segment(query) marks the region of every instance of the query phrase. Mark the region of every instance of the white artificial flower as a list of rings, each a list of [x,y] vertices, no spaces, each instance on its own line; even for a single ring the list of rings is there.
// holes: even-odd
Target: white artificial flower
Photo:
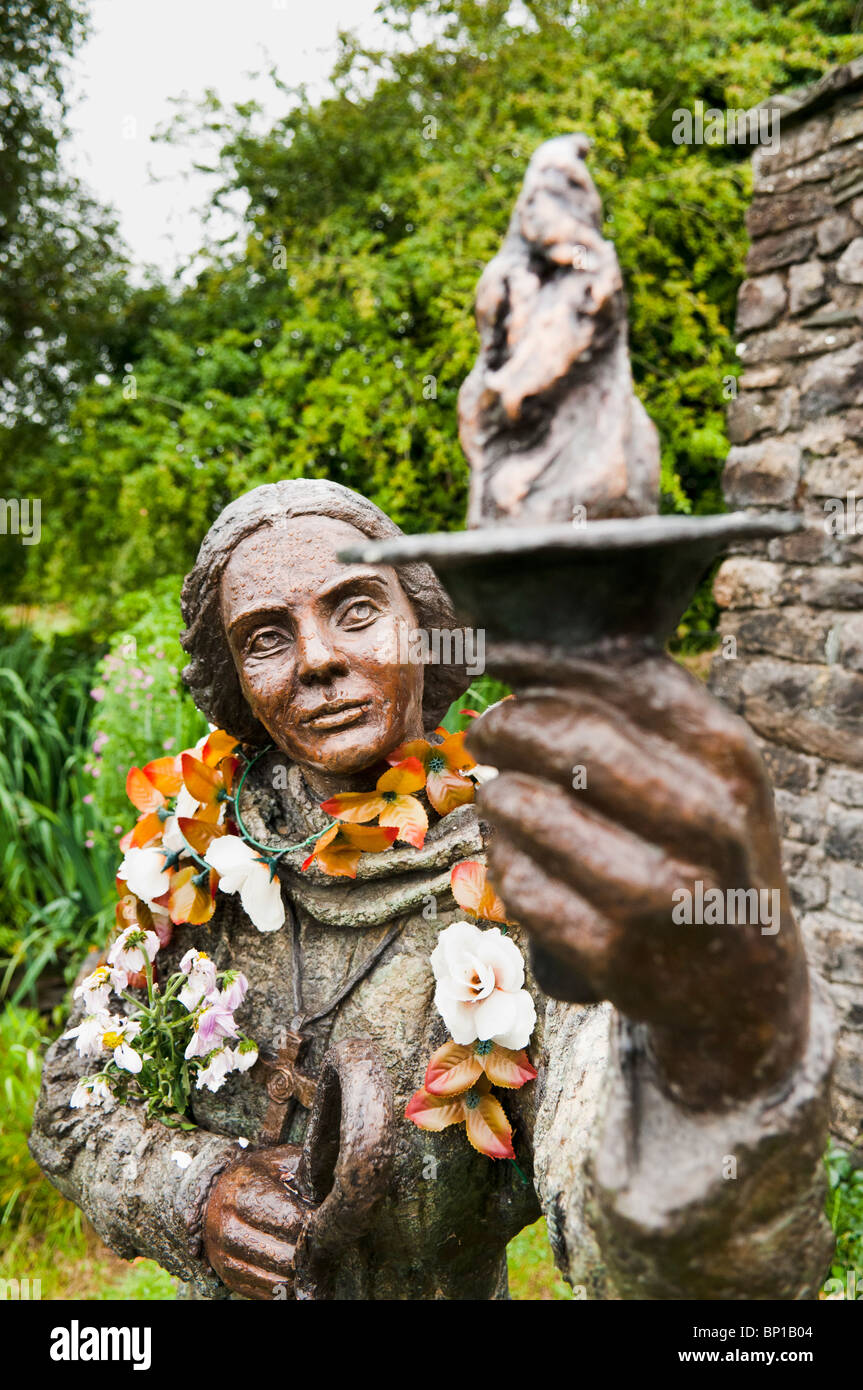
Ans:
[[[198,1089],[208,1088],[211,1092],[216,1092],[220,1089],[229,1073],[234,1070],[232,1050],[223,1046],[208,1057],[206,1067],[199,1072],[196,1083]]]
[[[149,905],[156,899],[164,895],[170,889],[170,875],[165,868],[166,857],[160,847],[151,846],[146,848],[132,847],[127,851],[116,875],[125,881],[130,891]]]
[[[496,927],[484,931],[467,921],[459,921],[441,931],[431,961],[437,983],[435,1003],[456,1043],[466,1045],[476,1041],[492,1041],[503,1047],[518,1050],[526,1046],[536,1022],[536,1011],[532,1000],[524,987],[524,962],[518,947]]]
[[[135,1075],[141,1071],[144,1059],[140,1053],[130,1045],[131,1040],[141,1033],[141,1025],[137,1021],[116,1017],[110,1020],[111,1026],[104,1031],[102,1038],[102,1046],[111,1049],[116,1066]]]
[[[69,1102],[70,1108],[85,1108],[91,1106],[103,1106],[107,1110],[112,1108],[114,1104],[114,1097],[106,1081],[99,1076],[82,1079],[75,1088]]]
[[[231,970],[226,973],[222,989],[214,990],[208,997],[208,1003],[218,1003],[229,1010],[234,1011],[240,1006],[248,989],[248,981],[245,975],[240,972]]]
[[[112,972],[109,966],[103,965],[98,967],[80,983],[74,992],[73,998],[83,1000],[87,1014],[92,1015],[107,1010],[112,983]],[[127,983],[125,979],[121,988]]]
[[[249,1040],[244,1040],[238,1047],[233,1048],[233,1069],[243,1073],[248,1070],[258,1061],[258,1048]]]
[[[193,1163],[193,1156],[187,1152],[181,1151],[173,1151],[170,1156],[181,1170],[187,1169]]]
[[[191,1013],[205,996],[215,989],[216,969],[215,964],[206,953],[191,948],[180,961],[180,970],[189,978],[178,994],[178,999]]]
[[[76,1050],[81,1057],[96,1057],[102,1052],[102,1038],[105,1032],[120,1020],[105,1010],[101,1010],[84,1018],[81,1024],[63,1034],[63,1039],[76,1039]]]
[[[465,775],[472,778],[477,784],[482,784],[496,778],[499,774],[499,769],[489,764],[476,764],[472,767],[465,770]]]
[[[136,926],[132,926],[125,929],[113,944],[108,956],[108,964],[114,967],[118,976],[143,972],[147,961],[152,962],[160,948],[159,938],[155,933]]]
[[[243,908],[259,932],[277,931],[284,924],[285,912],[278,878],[271,878],[269,866],[252,847],[236,835],[224,835],[212,841],[204,857],[206,861],[219,874],[219,889],[229,893],[239,892]]]
[[[245,1137],[239,1137],[237,1140],[237,1144],[244,1149],[249,1146],[249,1139]]]
[[[221,1047],[226,1038],[235,1039],[238,1035],[237,1026],[234,1020],[232,1011],[221,1004],[215,995],[212,1002],[195,1018],[194,1031],[185,1051],[185,1058],[189,1060],[194,1057],[207,1057],[214,1047]]]

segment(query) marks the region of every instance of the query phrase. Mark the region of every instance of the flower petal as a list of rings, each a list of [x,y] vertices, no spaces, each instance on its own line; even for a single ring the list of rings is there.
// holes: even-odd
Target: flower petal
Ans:
[[[406,842],[417,848],[422,848],[428,826],[427,814],[421,803],[412,795],[398,795],[394,801],[385,803],[385,809],[379,814],[379,825],[385,827],[395,827],[397,831],[397,838]]]
[[[434,1053],[428,1064],[424,1082],[425,1090],[432,1095],[441,1096],[457,1095],[469,1089],[483,1070],[483,1065],[471,1046],[457,1044],[450,1040]]]
[[[442,816],[446,815],[457,807],[472,802],[475,795],[475,786],[473,782],[462,776],[459,772],[446,770],[442,772],[430,772],[426,784],[428,799],[436,811]]]
[[[464,1109],[462,1100],[430,1095],[425,1089],[419,1089],[406,1105],[405,1116],[423,1130],[438,1132],[451,1125],[458,1123],[464,1119]]]
[[[494,1034],[494,1041],[501,1047],[515,1050],[525,1047],[536,1025],[536,1011],[534,1003],[529,993],[523,989],[513,996],[515,1003],[509,1027],[502,1032]]]
[[[509,1089],[516,1089],[536,1078],[537,1072],[529,1061],[525,1050],[515,1051],[496,1044],[490,1053],[480,1059],[485,1073],[493,1085]]]
[[[409,757],[392,767],[379,778],[376,785],[378,792],[394,792],[401,796],[420,790],[426,783],[426,770],[421,761],[416,757]]]
[[[376,792],[372,793],[342,793],[329,799],[321,804],[321,808],[325,813],[347,822],[360,823],[371,821],[386,808],[387,802]]]
[[[477,1151],[495,1159],[514,1159],[515,1155],[512,1144],[512,1130],[500,1102],[492,1095],[484,1095],[473,1109],[465,1106],[466,1118],[466,1131],[468,1140]]]

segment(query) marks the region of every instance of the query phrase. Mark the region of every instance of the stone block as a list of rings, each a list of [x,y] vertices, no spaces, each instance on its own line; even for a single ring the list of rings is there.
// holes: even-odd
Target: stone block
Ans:
[[[790,266],[788,274],[788,296],[791,315],[796,315],[821,302],[825,296],[825,277],[823,264],[817,259]]]
[[[756,196],[747,211],[746,224],[750,236],[753,240],[779,230],[799,227],[822,219],[834,213],[834,204],[829,186],[823,185],[806,185],[786,193],[774,193],[767,196]]]
[[[856,342],[842,350],[828,352],[807,366],[801,385],[801,413],[806,418],[818,417],[846,406],[863,405],[863,342]]]
[[[748,274],[755,275],[774,270],[786,265],[805,260],[811,255],[815,245],[815,233],[810,227],[799,227],[782,232],[777,235],[763,237],[751,246],[747,257],[746,268]]]
[[[745,280],[739,289],[737,305],[737,333],[745,333],[772,323],[784,310],[787,304],[787,291],[782,277],[778,273]]]
[[[828,798],[844,806],[863,807],[863,772],[856,772],[843,767],[829,766],[825,775],[823,790]]]
[[[789,502],[794,498],[800,478],[801,464],[801,450],[796,443],[770,439],[762,443],[735,446],[729,452],[723,475],[723,492],[731,505],[740,506]]]
[[[779,594],[783,576],[782,568],[770,562],[741,556],[736,556],[725,560],[718,571],[714,585],[714,595],[719,606],[725,608],[771,608]]]
[[[836,274],[843,283],[856,285],[863,284],[863,237],[858,236],[854,238],[846,248],[836,264]]]
[[[816,232],[816,242],[819,253],[824,256],[830,256],[858,235],[859,231],[858,225],[854,218],[843,213],[838,213],[823,220],[819,225]]]

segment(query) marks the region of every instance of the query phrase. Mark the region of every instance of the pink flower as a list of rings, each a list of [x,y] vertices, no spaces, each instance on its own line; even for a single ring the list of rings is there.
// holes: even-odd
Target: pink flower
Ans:
[[[105,697],[105,688],[100,686],[90,690],[90,695],[93,700],[100,703]]]
[[[93,794],[87,793],[82,799],[83,803],[89,805],[93,803],[94,799]]]
[[[238,1028],[231,1011],[220,1002],[208,1004],[197,1019],[194,1032],[184,1054],[187,1060],[197,1056],[205,1057],[226,1038],[237,1038]]]

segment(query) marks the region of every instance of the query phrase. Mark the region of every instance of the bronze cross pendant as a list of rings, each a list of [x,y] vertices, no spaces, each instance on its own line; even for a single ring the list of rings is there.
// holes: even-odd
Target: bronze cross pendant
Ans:
[[[316,1089],[316,1082],[297,1069],[297,1061],[300,1052],[307,1040],[302,1033],[293,1030],[287,1030],[286,1039],[275,1060],[260,1059],[270,1072],[266,1085],[270,1101],[260,1133],[260,1142],[266,1145],[274,1145],[280,1142],[291,1102],[297,1100],[306,1110],[313,1105]]]

